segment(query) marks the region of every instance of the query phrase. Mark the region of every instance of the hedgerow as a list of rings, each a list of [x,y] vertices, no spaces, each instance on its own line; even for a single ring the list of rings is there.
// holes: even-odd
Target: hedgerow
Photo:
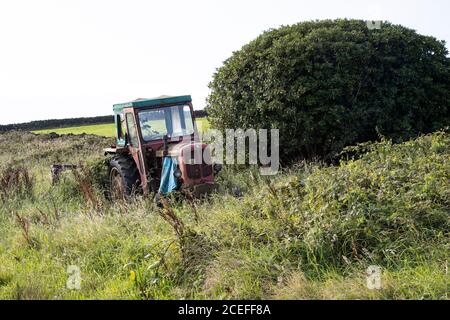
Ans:
[[[441,129],[450,124],[450,60],[444,42],[399,25],[383,22],[380,29],[369,30],[364,20],[324,20],[304,22],[267,31],[237,51],[218,68],[210,85],[211,92],[208,98],[206,110],[212,126],[222,130],[233,128],[280,129],[280,152],[283,161],[287,162],[298,159],[313,159],[317,157],[330,160],[345,147],[361,142],[378,140],[380,135],[398,142]]]

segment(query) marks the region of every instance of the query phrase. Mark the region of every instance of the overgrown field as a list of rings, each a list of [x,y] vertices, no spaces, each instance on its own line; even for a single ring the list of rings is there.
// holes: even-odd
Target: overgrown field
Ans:
[[[101,148],[110,144],[111,139],[87,135],[56,136],[16,132],[0,134],[0,299],[171,299],[176,298],[217,299],[448,299],[449,278],[447,272],[449,246],[450,178],[450,134],[440,132],[398,145],[388,142],[366,145],[350,152],[354,155],[366,151],[358,160],[347,160],[336,166],[326,166],[319,163],[300,163],[271,178],[260,176],[256,168],[226,168],[220,178],[221,190],[209,199],[198,202],[171,198],[163,208],[156,207],[151,197],[136,199],[130,202],[110,202],[103,191],[102,153]],[[85,164],[76,172],[66,172],[57,185],[51,186],[49,167],[54,162]],[[372,265],[381,266],[381,289],[368,289],[366,269]],[[66,285],[69,275],[66,268],[75,265],[81,270],[81,290],[69,290]]]
[[[78,126],[72,127],[60,128],[46,129],[33,131],[34,133],[43,134],[48,134],[53,132],[59,134],[90,134],[107,137],[115,137],[115,124],[93,124],[95,125]],[[199,131],[204,131],[208,129],[209,125],[207,118],[197,118],[196,120]]]

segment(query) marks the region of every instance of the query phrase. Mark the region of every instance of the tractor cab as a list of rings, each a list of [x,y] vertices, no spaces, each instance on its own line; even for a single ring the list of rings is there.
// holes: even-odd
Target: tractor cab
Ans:
[[[130,102],[113,105],[117,143],[104,151],[112,156],[109,163],[109,173],[111,185],[111,192],[114,196],[123,197],[140,191],[166,194],[178,190],[189,191],[196,195],[204,194],[215,190],[214,175],[220,171],[220,165],[207,164],[202,158],[198,161],[198,154],[202,155],[207,145],[199,142],[197,129],[194,116],[191,96],[162,96],[150,99],[138,99]]]

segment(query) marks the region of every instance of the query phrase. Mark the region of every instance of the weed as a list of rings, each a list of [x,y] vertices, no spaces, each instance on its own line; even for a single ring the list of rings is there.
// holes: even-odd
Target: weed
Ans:
[[[34,183],[34,179],[26,168],[22,167],[12,168],[14,167],[8,167],[0,172],[0,198],[4,201],[11,197],[20,198],[24,197],[31,196],[33,192]]]
[[[0,200],[0,298],[5,299],[291,299],[448,299],[448,276],[445,265],[448,260],[450,193],[450,137],[448,133],[440,132],[400,144],[394,144],[388,141],[363,146],[363,150],[349,150],[348,160],[333,166],[315,162],[301,162],[269,178],[261,176],[256,168],[225,167],[218,179],[221,186],[219,192],[201,201],[185,198],[163,200],[161,209],[155,206],[151,197],[137,197],[129,201],[111,201],[103,196],[105,178],[101,148],[110,144],[110,140],[91,136],[60,136],[53,139],[44,135],[10,132],[0,134]],[[76,172],[60,176],[61,180],[52,187],[48,168],[54,162],[82,164]],[[72,291],[65,289],[67,265],[78,265],[83,279],[81,290]],[[370,264],[382,267],[382,288],[378,291],[367,288],[365,271]]]

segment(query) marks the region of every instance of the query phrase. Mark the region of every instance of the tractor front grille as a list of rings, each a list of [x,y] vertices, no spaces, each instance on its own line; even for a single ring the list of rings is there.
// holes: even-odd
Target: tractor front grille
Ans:
[[[211,165],[203,164],[201,168],[202,170],[202,175],[203,177],[207,177],[211,175],[212,173],[212,167]]]
[[[194,164],[192,165],[186,165],[187,173],[188,177],[191,179],[199,179],[202,177],[207,177],[211,176],[212,172],[212,167],[211,165],[203,164],[202,165],[198,164]]]
[[[193,165],[186,165],[187,170],[187,174],[190,179],[200,179],[201,177],[201,165],[195,164]]]

